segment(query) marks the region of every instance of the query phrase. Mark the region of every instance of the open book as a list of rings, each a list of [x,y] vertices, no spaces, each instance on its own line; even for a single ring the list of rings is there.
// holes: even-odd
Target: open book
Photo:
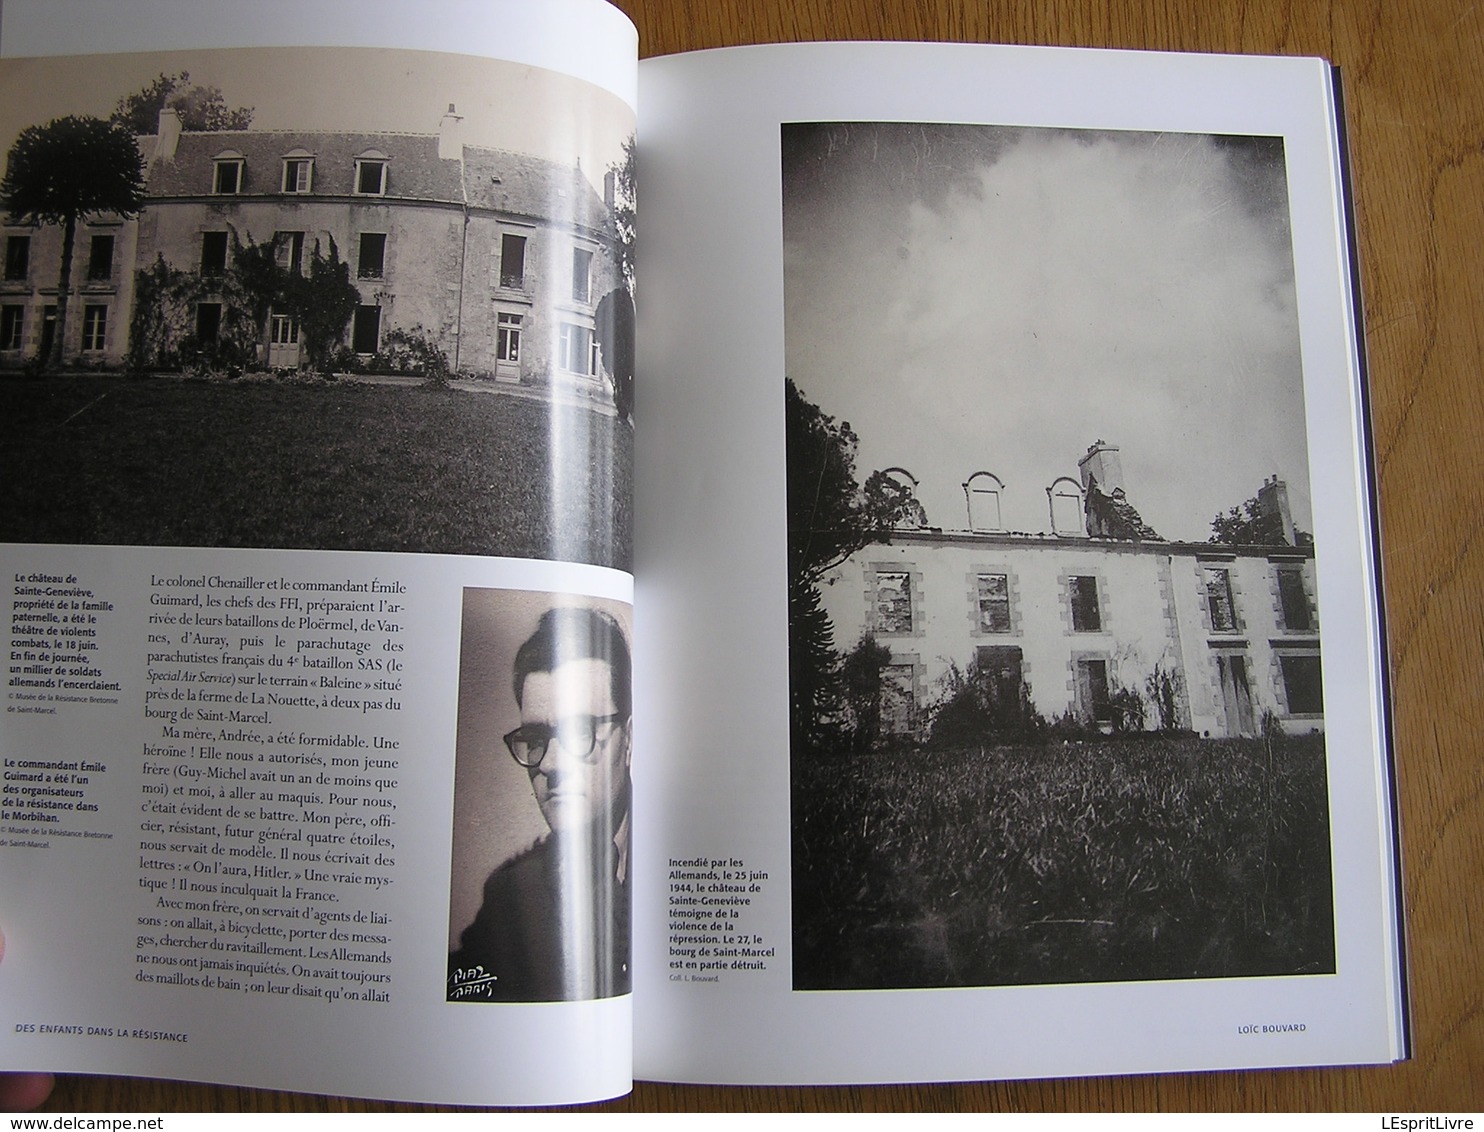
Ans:
[[[1374,508],[1336,83],[1323,61],[937,45],[838,44],[729,50],[639,62],[633,27],[597,0],[418,5],[335,0],[270,30],[232,6],[6,3],[0,28],[5,268],[0,287],[0,545],[9,631],[0,812],[0,1068],[173,1077],[372,1097],[482,1104],[569,1103],[621,1094],[638,1078],[721,1083],[886,1082],[1383,1062],[1407,1056],[1408,1034]]]

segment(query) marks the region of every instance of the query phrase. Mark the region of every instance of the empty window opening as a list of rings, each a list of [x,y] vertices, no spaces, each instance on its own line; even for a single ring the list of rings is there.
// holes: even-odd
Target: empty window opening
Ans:
[[[1081,632],[1101,632],[1101,613],[1099,605],[1097,580],[1095,576],[1072,576],[1069,581],[1073,630]]]
[[[1203,569],[1206,603],[1213,632],[1235,632],[1238,628],[1229,570],[1225,568],[1207,567]]]
[[[1302,567],[1278,567],[1277,579],[1281,610],[1284,627],[1291,630],[1308,631],[1314,627],[1312,613],[1304,581]]]
[[[1008,633],[1011,629],[1010,604],[1008,586],[1008,575],[1001,573],[978,574],[976,582],[977,595],[978,627],[981,632]]]

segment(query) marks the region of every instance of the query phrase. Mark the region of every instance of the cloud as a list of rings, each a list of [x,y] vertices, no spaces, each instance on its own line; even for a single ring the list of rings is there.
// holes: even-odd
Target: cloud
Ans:
[[[1006,521],[1018,530],[1046,528],[1045,486],[1058,475],[1076,473],[1076,459],[1099,437],[1121,445],[1129,496],[1166,537],[1204,539],[1212,516],[1252,495],[1266,474],[1284,475],[1306,520],[1307,481],[1291,260],[1281,204],[1281,165],[1264,170],[1240,144],[1202,136],[1001,130],[1011,138],[994,160],[885,192],[862,165],[790,220],[785,258],[789,369],[804,391],[861,433],[861,467],[901,464],[917,474],[931,521],[948,528],[964,526],[962,480],[987,467],[1007,482]]]

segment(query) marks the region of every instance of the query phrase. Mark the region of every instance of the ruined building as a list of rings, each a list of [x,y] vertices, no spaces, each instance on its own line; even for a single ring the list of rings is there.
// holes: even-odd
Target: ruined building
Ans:
[[[1167,688],[1176,726],[1216,736],[1256,735],[1270,711],[1290,733],[1323,730],[1319,622],[1313,548],[1296,537],[1284,483],[1274,476],[1258,493],[1260,543],[1245,546],[1167,541],[1143,521],[1126,494],[1117,446],[1097,441],[1079,463],[1080,478],[1062,477],[1047,487],[1047,533],[1007,532],[999,521],[1004,482],[990,471],[975,472],[964,484],[965,508],[957,528],[921,523],[894,531],[890,544],[867,547],[838,568],[820,591],[839,646],[847,649],[868,633],[892,653],[883,677],[883,726],[894,733],[918,734],[949,664],[976,667],[997,694],[1025,694],[1037,712],[1051,720],[1069,713],[1089,726],[1115,726],[1120,692],[1137,692],[1146,702],[1145,728],[1161,724],[1150,681]],[[891,470],[899,483],[916,487],[905,469]]]

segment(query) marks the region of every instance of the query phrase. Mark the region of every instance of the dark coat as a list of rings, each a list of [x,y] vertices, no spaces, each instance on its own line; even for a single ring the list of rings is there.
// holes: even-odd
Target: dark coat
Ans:
[[[595,855],[590,842],[580,837],[551,835],[497,868],[486,880],[481,908],[448,961],[448,1000],[455,1001],[548,1002],[607,998],[631,992],[629,964],[631,896],[627,870],[622,883],[616,877],[618,858],[611,842]]]

